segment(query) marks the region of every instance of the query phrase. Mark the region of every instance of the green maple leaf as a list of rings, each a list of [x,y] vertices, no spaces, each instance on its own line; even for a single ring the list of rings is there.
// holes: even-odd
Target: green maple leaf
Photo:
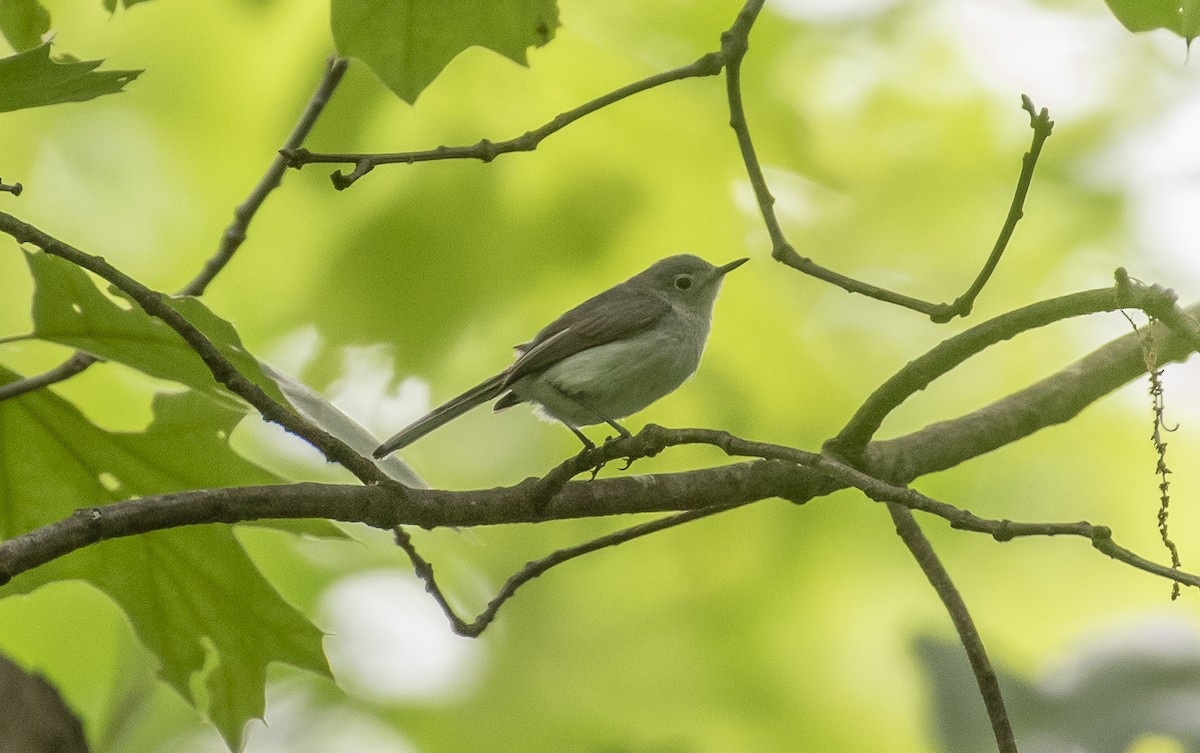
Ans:
[[[160,677],[195,705],[190,679],[201,672],[208,696],[205,711],[233,749],[238,749],[246,722],[263,714],[266,667],[273,662],[282,662],[327,675],[321,632],[266,581],[239,544],[229,526],[214,525],[180,528],[106,541],[88,546],[20,575],[0,590],[0,595],[30,592],[42,585],[68,579],[82,579],[105,593],[123,609],[140,640],[160,659]],[[277,483],[280,479],[233,452],[227,436],[244,414],[240,407],[211,400],[193,391],[159,395],[154,402],[154,422],[142,433],[110,432],[92,424],[74,406],[47,389],[0,402],[0,537],[9,538],[68,516],[78,507],[96,507],[103,515],[103,505],[123,499],[208,487]],[[338,535],[333,525],[320,520],[306,525],[309,533]],[[0,383],[14,380],[16,375],[0,367]]]
[[[558,12],[555,0],[332,0],[331,23],[334,39],[340,55],[361,59],[401,98],[411,104],[454,57],[470,46],[485,46],[522,65],[526,64],[526,50],[532,46],[542,46],[550,41],[558,25]]]
[[[73,347],[132,367],[152,376],[179,382],[209,395],[228,396],[196,353],[179,335],[162,321],[147,314],[135,305],[122,306],[99,290],[85,271],[65,260],[40,252],[25,254],[35,282],[33,305],[34,335],[42,339]],[[218,317],[195,298],[168,298],[167,302],[205,334],[238,370],[279,402],[287,402],[275,382],[264,375],[257,360],[245,350],[233,326]]]
[[[128,70],[96,71],[103,61],[54,60],[50,59],[50,43],[45,43],[30,49],[0,59],[0,112],[62,103],[83,101],[121,91],[125,85],[139,76],[142,71]]]

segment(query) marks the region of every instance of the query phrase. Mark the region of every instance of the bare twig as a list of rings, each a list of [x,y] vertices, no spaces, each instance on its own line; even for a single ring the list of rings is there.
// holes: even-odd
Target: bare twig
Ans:
[[[529,562],[507,579],[498,593],[475,619],[469,622],[460,617],[449,603],[436,581],[433,566],[418,553],[407,532],[398,526],[394,530],[396,542],[408,555],[418,576],[426,584],[426,589],[445,614],[455,632],[466,637],[478,637],[494,620],[501,606],[511,598],[522,585],[540,576],[553,567],[589,553],[735,508],[747,503],[740,502],[734,504],[690,510],[626,528],[576,545],[557,550],[539,559]]]
[[[830,270],[799,254],[785,237],[774,210],[775,199],[771,193],[755,150],[745,113],[740,81],[741,63],[748,49],[749,32],[762,5],[762,0],[749,0],[730,29],[722,35],[722,50],[726,59],[726,85],[731,127],[735,133],[751,185],[772,244],[772,256],[778,261],[803,273],[833,284],[851,293],[857,293],[928,315],[933,322],[942,323],[970,313],[975,300],[996,267],[1023,212],[1023,205],[1042,146],[1054,126],[1045,109],[1037,114],[1029,97],[1022,96],[1023,107],[1030,113],[1034,134],[1030,150],[1023,156],[1023,166],[1009,211],[993,250],[982,269],[966,292],[951,304],[929,302],[866,283]]]
[[[372,463],[343,442],[272,398],[259,386],[239,372],[205,335],[168,304],[164,294],[150,289],[117,269],[103,259],[83,252],[6,213],[0,212],[0,230],[10,235],[20,243],[31,243],[47,253],[60,257],[105,279],[130,297],[148,314],[160,319],[178,333],[197,354],[209,369],[217,381],[248,402],[266,419],[305,439],[332,461],[343,465],[364,483],[388,482],[387,477]]]
[[[241,244],[245,241],[248,225],[271,191],[278,187],[288,166],[288,161],[281,153],[276,156],[259,182],[247,197],[234,211],[234,219],[222,234],[221,241],[216,253],[206,263],[198,275],[181,289],[180,295],[197,296],[202,295],[208,285],[230,260]],[[348,60],[332,54],[326,64],[325,73],[280,152],[298,148],[308,136],[345,72]]]
[[[5,184],[1,178],[0,181],[0,192],[8,192],[18,197],[23,191],[23,185],[19,182],[12,184]]]
[[[935,322],[946,322],[956,316],[967,316],[971,311],[975,301],[998,264],[1018,223],[1023,216],[1023,205],[1032,181],[1033,173],[1044,143],[1051,133],[1054,124],[1045,108],[1037,111],[1028,95],[1022,95],[1022,106],[1029,114],[1033,137],[1029,151],[1022,157],[1022,168],[1007,216],[991,253],[977,277],[968,290],[951,305],[933,313],[932,317]]]
[[[938,595],[950,616],[965,650],[988,714],[1000,753],[1017,753],[1016,742],[995,672],[988,657],[980,635],[958,590],[909,509],[901,505],[889,502],[887,506],[899,536],[915,559]]]
[[[75,351],[68,359],[58,366],[40,374],[11,382],[0,386],[0,401],[16,397],[29,392],[34,391],[69,378],[83,371],[100,359],[83,351]]]
[[[709,53],[690,64],[653,75],[619,88],[563,113],[541,126],[512,139],[495,142],[484,139],[467,146],[440,146],[434,149],[393,153],[315,153],[303,148],[286,148],[280,151],[289,167],[300,168],[308,164],[327,163],[342,163],[354,165],[354,169],[348,174],[336,170],[330,177],[337,190],[344,190],[380,164],[413,164],[419,162],[454,159],[476,159],[486,163],[491,161],[501,154],[534,151],[544,139],[583,117],[635,94],[678,80],[717,75],[722,68],[723,60],[719,54]]]

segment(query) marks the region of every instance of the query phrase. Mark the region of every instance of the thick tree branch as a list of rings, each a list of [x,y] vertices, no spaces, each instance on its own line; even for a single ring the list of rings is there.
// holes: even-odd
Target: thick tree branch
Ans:
[[[826,444],[827,450],[856,463],[886,417],[910,396],[924,389],[937,378],[948,373],[969,358],[996,344],[1020,334],[1067,318],[1127,308],[1138,308],[1158,318],[1164,313],[1177,325],[1173,332],[1182,339],[1192,340],[1193,346],[1200,345],[1194,322],[1188,323],[1190,317],[1175,307],[1175,296],[1172,291],[1156,286],[1145,286],[1127,281],[1127,276],[1118,275],[1121,280],[1116,287],[1082,292],[1032,304],[991,319],[945,341],[908,364],[885,382],[863,403],[840,433]]]
[[[1029,536],[1069,535],[1086,538],[1100,551],[1133,566],[1190,586],[1200,587],[1200,577],[1146,560],[1113,543],[1109,529],[1085,523],[1028,523],[987,519],[847,466],[839,460],[778,445],[743,440],[721,431],[701,429],[668,430],[651,424],[633,438],[615,440],[591,452],[602,455],[643,457],[674,445],[703,443],[719,447],[732,455],[753,456],[765,459],[687,472],[567,482],[549,501],[536,500],[540,479],[529,479],[515,486],[459,492],[429,489],[411,489],[392,484],[357,486],[302,483],[286,485],[193,491],[145,498],[80,510],[70,517],[0,543],[0,581],[96,541],[184,525],[239,522],[269,518],[322,518],[361,523],[388,530],[402,524],[463,527],[621,514],[729,507],[775,497],[801,502],[847,487],[858,488],[875,501],[892,502],[946,519],[954,528],[985,533],[1000,541]],[[904,452],[899,440],[893,440],[893,450]]]
[[[1044,428],[1067,422],[1103,396],[1145,374],[1145,364],[1138,335],[1130,334],[1112,341],[1051,376],[968,414],[950,420],[937,422],[906,436],[869,443],[864,454],[864,465],[874,475],[900,484],[927,474],[952,468],[968,460],[1019,440]],[[1194,347],[1167,330],[1155,338],[1159,364],[1184,360],[1194,352]],[[1187,310],[1200,314],[1200,303]]]

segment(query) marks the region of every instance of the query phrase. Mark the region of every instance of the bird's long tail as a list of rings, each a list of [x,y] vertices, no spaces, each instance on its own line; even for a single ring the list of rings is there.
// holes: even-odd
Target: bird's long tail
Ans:
[[[446,423],[460,416],[475,407],[496,397],[504,391],[504,374],[499,374],[474,387],[433,410],[408,426],[379,446],[373,453],[375,458],[381,458],[409,444]]]

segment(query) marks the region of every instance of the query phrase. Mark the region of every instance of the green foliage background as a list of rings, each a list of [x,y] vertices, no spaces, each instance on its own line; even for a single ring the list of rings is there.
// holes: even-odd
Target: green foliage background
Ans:
[[[773,265],[730,130],[719,78],[679,82],[607,109],[551,137],[534,153],[476,162],[381,167],[345,193],[333,191],[321,166],[290,173],[251,226],[249,241],[204,297],[208,307],[234,324],[247,348],[324,390],[380,361],[426,380],[439,401],[505,365],[507,351],[565,307],[671,253],[694,251],[715,262],[752,255],[723,291],[707,356],[694,381],[631,421],[710,426],[815,450],[878,382],[915,355],[966,324],[936,327],[914,315],[850,296]],[[980,41],[954,4],[898,1],[825,18],[794,2],[759,19],[743,71],[750,121],[789,236],[800,251],[842,271],[934,299],[952,299],[973,275],[1001,223],[1029,132],[1017,98],[1026,92],[1058,120],[1011,250],[976,308],[976,320],[1051,295],[1107,284],[1116,265],[1198,299],[1197,268],[1146,228],[1162,163],[1200,164],[1195,151],[1163,155],[1144,143],[1195,105],[1200,89],[1177,38],[1127,35],[1099,2],[978,3],[997,18]],[[911,645],[916,634],[950,635],[943,611],[878,507],[846,492],[802,508],[768,502],[574,562],[526,587],[479,643],[467,681],[453,691],[382,702],[291,667],[273,666],[267,730],[252,725],[247,750],[301,749],[308,728],[345,719],[418,751],[623,751],[927,750],[934,743],[930,706]],[[155,289],[176,290],[198,269],[304,106],[331,46],[327,3],[218,0],[210,3],[149,3],[108,16],[99,3],[48,3],[60,43],[78,57],[146,72],[117,96],[0,116],[0,176],[27,186],[19,199],[0,193],[5,210],[114,263]],[[530,52],[528,70],[478,47],[457,58],[412,107],[396,99],[367,68],[355,62],[307,145],[317,151],[390,151],[513,137],[592,97],[715,48],[739,3],[566,3],[554,41]],[[1195,594],[1168,605],[1168,585],[1099,557],[1082,542],[1035,540],[1002,545],[931,522],[928,527],[998,663],[1028,677],[1080,641],[1148,612],[1198,622]],[[1160,552],[1154,522],[1157,494],[1145,385],[1133,385],[1070,424],[918,484],[922,491],[992,517],[1103,522],[1140,553]],[[97,751],[220,750],[217,734],[165,684],[123,613],[90,586],[68,580],[0,601],[0,649],[50,677],[82,715]],[[515,410],[495,417],[482,410],[416,444],[405,456],[433,485],[460,488],[505,484],[542,472],[576,449],[574,437]],[[914,400],[885,429],[895,435],[971,409],[1055,370],[1129,327],[1118,315],[1027,336],[977,360]],[[352,572],[409,569],[384,536],[352,529],[367,545],[247,528],[236,535],[287,600],[331,630],[321,594]],[[614,527],[612,520],[418,536],[461,601],[478,609],[513,568],[538,554]],[[1192,366],[1168,372],[1168,415],[1183,426],[1170,440],[1175,476],[1172,528],[1187,567],[1200,562],[1195,458],[1200,411]],[[54,389],[108,431],[139,431],[150,422],[152,390],[170,387],[108,363]],[[21,252],[0,253],[0,336],[30,331],[31,279]],[[268,435],[241,427],[235,443],[254,459],[292,477],[329,478],[330,470],[283,453]],[[70,351],[45,343],[0,344],[0,364],[23,374],[52,366]],[[637,463],[638,473],[723,462],[714,452],[696,448]],[[404,421],[361,396],[361,418],[382,436]],[[293,345],[314,330],[322,343],[307,363]],[[1081,52],[1013,66],[1058,43]],[[431,636],[397,636],[419,653]],[[1140,750],[1173,750],[1147,739]],[[197,451],[196,470],[215,462]]]

